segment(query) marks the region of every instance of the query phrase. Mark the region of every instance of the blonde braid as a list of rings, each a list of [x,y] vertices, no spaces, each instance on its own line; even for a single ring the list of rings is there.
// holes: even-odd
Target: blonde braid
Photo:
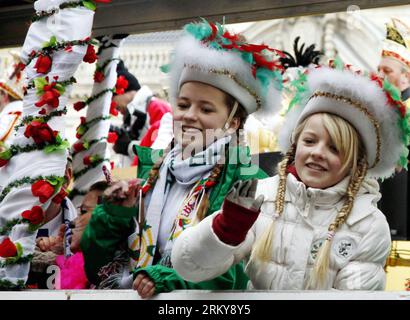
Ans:
[[[275,222],[276,218],[282,214],[284,210],[286,188],[287,172],[287,168],[294,160],[296,148],[296,144],[292,144],[291,148],[289,150],[286,154],[284,158],[278,165],[278,169],[279,181],[275,204],[275,208],[276,212],[274,217],[270,225],[266,228],[261,237],[256,240],[252,250],[250,261],[256,259],[263,262],[269,262],[272,258],[272,251],[274,230]]]
[[[311,275],[306,288],[315,288],[317,289],[321,287],[326,277],[329,266],[331,244],[334,234],[347,219],[353,207],[355,198],[367,173],[368,166],[366,158],[362,158],[350,180],[346,192],[346,199],[334,222],[329,225],[328,230],[328,236],[324,243],[319,250],[315,264],[312,270]]]

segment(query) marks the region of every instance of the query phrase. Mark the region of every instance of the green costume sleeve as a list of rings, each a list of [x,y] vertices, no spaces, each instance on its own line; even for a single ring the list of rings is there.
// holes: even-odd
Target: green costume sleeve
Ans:
[[[101,267],[112,261],[115,253],[122,242],[126,241],[131,231],[132,221],[132,217],[136,215],[136,208],[128,208],[105,203],[96,207],[93,212],[90,220],[83,234],[80,245],[84,256],[85,264],[85,271],[88,279],[91,283],[98,284],[98,273]]]
[[[134,279],[139,272],[146,273],[155,284],[155,293],[169,292],[175,290],[191,289],[202,290],[245,290],[247,286],[248,278],[243,270],[242,262],[233,266],[224,274],[214,279],[197,283],[186,281],[177,274],[175,270],[161,265],[155,265],[134,270]]]

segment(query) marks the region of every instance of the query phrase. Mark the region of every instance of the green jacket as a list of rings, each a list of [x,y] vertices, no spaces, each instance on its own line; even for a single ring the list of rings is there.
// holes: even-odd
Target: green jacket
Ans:
[[[127,208],[105,203],[96,207],[81,239],[81,248],[83,252],[85,261],[85,271],[90,282],[97,284],[99,280],[97,274],[101,267],[112,261],[115,253],[121,245],[127,244],[128,236],[134,231],[133,218],[137,213],[137,208]],[[134,274],[140,272],[146,273],[155,282],[156,293],[167,292],[177,289],[204,289],[208,290],[229,289],[245,289],[248,279],[243,270],[242,264],[235,265],[225,274],[212,280],[199,283],[186,282],[173,269],[160,265],[154,265],[134,270]],[[250,162],[249,148],[241,147],[231,147],[228,152],[229,162],[225,165],[218,184],[212,188],[209,199],[210,205],[207,216],[220,209],[226,195],[235,181],[256,178],[261,179],[267,177],[266,173]],[[163,150],[155,151],[146,147],[136,146],[134,151],[138,156],[138,178],[146,179],[157,156],[161,155]]]

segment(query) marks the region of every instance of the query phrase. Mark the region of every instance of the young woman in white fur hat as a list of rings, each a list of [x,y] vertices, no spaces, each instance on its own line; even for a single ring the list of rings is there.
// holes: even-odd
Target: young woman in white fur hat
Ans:
[[[249,288],[281,290],[326,289],[340,289],[383,290],[385,286],[385,263],[389,253],[391,240],[387,221],[376,205],[380,197],[376,178],[390,177],[398,163],[406,167],[409,137],[408,118],[404,105],[394,99],[395,95],[387,82],[383,83],[375,75],[367,76],[346,70],[321,67],[310,70],[301,102],[289,112],[281,133],[281,143],[286,154],[283,161],[278,164],[278,176],[257,181],[238,182],[228,195],[221,210],[206,218],[199,224],[185,231],[176,241],[172,254],[173,266],[183,278],[190,281],[202,281],[217,276],[239,261],[246,260],[245,270],[250,279]],[[243,224],[242,230],[234,223],[240,220]]]
[[[279,108],[281,77],[281,65],[276,57],[276,51],[265,46],[249,45],[242,37],[228,33],[222,26],[204,22],[196,24],[190,24],[185,27],[185,33],[177,46],[171,65],[171,95],[174,120],[174,144],[162,153],[143,147],[136,147],[134,151],[139,157],[138,176],[144,182],[130,185],[121,181],[110,188],[106,202],[96,208],[82,238],[81,245],[85,259],[85,269],[89,280],[103,288],[134,288],[144,298],[157,293],[180,289],[245,289],[248,281],[241,264],[227,269],[224,275],[199,284],[184,281],[172,268],[170,257],[174,242],[181,232],[214,211],[219,210],[227,193],[236,181],[267,176],[250,162],[249,148],[236,144],[238,132],[248,115],[258,110],[273,112]],[[127,252],[116,257],[116,251]],[[127,247],[127,251],[120,251],[120,247]]]

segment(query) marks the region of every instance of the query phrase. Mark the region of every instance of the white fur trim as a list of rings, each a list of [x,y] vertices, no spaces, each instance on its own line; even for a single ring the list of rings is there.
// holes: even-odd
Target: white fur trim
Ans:
[[[188,34],[182,37],[175,50],[174,58],[171,64],[170,81],[170,93],[171,101],[174,102],[182,85],[188,81],[199,81],[213,86],[231,95],[241,103],[249,114],[254,113],[257,109],[257,104],[255,98],[248,92],[255,92],[261,101],[261,107],[258,113],[274,113],[279,111],[281,99],[280,91],[275,88],[273,80],[271,83],[265,92],[264,92],[259,80],[253,77],[250,66],[236,53],[223,50],[217,50],[209,47],[196,40],[192,35]],[[220,75],[208,71],[211,70],[227,70],[239,80],[239,84],[227,75]],[[249,89],[247,91],[241,84]],[[189,67],[190,66],[195,66],[195,68]]]
[[[376,138],[372,123],[362,112],[348,103],[328,98],[313,98],[310,102],[306,100],[316,91],[328,92],[346,97],[362,104],[376,118],[380,125],[381,138],[381,158],[378,164],[368,172],[368,176],[379,178],[389,177],[394,173],[394,169],[404,147],[400,135],[400,130],[397,124],[399,117],[398,113],[388,104],[384,91],[374,82],[362,76],[349,72],[322,67],[322,68],[310,70],[308,77],[308,93],[304,101],[299,105],[295,106],[287,115],[279,137],[279,144],[283,153],[290,148],[292,133],[295,127],[311,114],[319,112],[327,112],[336,114],[345,119],[355,127],[364,141],[370,166],[374,163],[376,151]]]

